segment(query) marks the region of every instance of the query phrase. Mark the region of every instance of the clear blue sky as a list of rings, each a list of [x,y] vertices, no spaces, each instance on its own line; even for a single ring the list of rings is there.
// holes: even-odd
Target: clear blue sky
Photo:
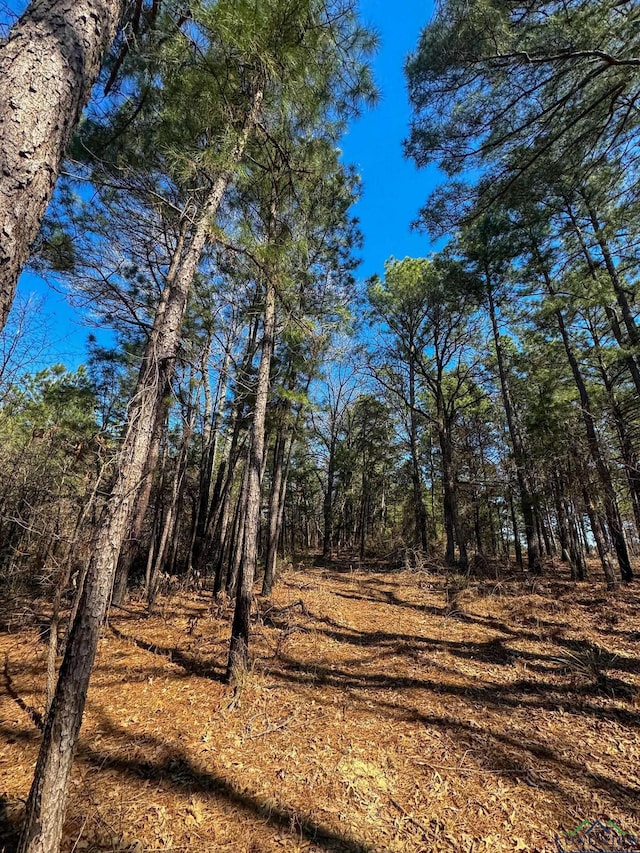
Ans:
[[[357,273],[364,278],[383,270],[384,261],[392,255],[397,258],[408,256],[420,257],[429,253],[431,247],[427,236],[410,230],[410,226],[438,179],[437,169],[417,170],[413,163],[403,157],[402,142],[408,134],[410,115],[404,72],[404,64],[407,54],[416,48],[420,32],[430,19],[433,9],[432,0],[360,0],[363,21],[378,32],[381,46],[374,62],[374,73],[381,95],[378,105],[353,124],[342,143],[344,161],[355,165],[363,178],[363,197],[353,211],[359,219],[364,236],[363,261]]]
[[[411,230],[410,226],[438,178],[436,169],[419,170],[403,156],[402,141],[407,135],[410,115],[403,68],[407,54],[415,48],[421,30],[431,17],[433,6],[431,0],[401,0],[395,3],[384,0],[359,0],[363,21],[379,33],[380,47],[374,61],[374,73],[381,95],[378,105],[353,124],[341,143],[344,161],[356,166],[363,178],[363,196],[354,209],[364,236],[364,246],[360,253],[363,261],[356,274],[363,279],[383,269],[384,262],[388,257],[422,256],[429,253],[431,247],[427,236]],[[62,294],[51,289],[41,280],[26,273],[21,280],[19,290],[25,294],[35,292],[45,296],[44,320],[49,329],[50,345],[45,364],[58,360],[73,368],[86,359],[86,338],[93,329],[84,323],[83,316],[70,307]],[[27,5],[21,0],[10,0],[9,9]],[[0,8],[6,5],[0,0]]]

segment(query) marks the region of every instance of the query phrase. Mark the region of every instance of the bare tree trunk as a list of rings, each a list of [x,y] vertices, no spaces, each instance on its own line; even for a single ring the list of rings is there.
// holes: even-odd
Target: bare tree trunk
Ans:
[[[637,326],[624,288],[621,281],[608,243],[597,216],[596,212],[585,196],[585,202],[597,241],[609,275],[622,316],[623,322],[628,334],[629,340],[637,352],[640,345],[640,331]]]
[[[194,570],[202,572],[206,558],[207,544],[207,533],[210,527],[211,516],[215,508],[214,499],[214,473],[218,459],[218,448],[220,440],[220,427],[226,401],[231,350],[229,344],[225,351],[224,361],[218,379],[214,411],[211,412],[211,396],[207,377],[203,377],[208,403],[205,412],[205,436],[203,442],[203,455],[196,526],[189,564]]]
[[[124,0],[33,0],[0,47],[0,219],[0,328],[4,327],[13,301],[17,279],[37,233],[47,205],[51,197],[65,151],[97,77],[104,54],[113,41],[125,5]]]
[[[539,574],[543,571],[540,559],[540,549],[536,541],[535,530],[534,504],[529,483],[525,445],[516,419],[504,362],[504,355],[498,327],[495,307],[489,274],[486,272],[489,309],[503,402],[512,446],[519,490],[527,544],[528,571],[534,574]]]
[[[274,581],[279,527],[278,523],[281,501],[281,494],[284,487],[284,469],[287,438],[286,427],[283,426],[276,438],[274,449],[274,459],[272,477],[272,482],[269,500],[269,522],[267,550],[262,591],[262,595],[267,596],[271,594]]]
[[[409,366],[409,423],[410,445],[412,468],[412,479],[416,542],[426,556],[428,550],[427,518],[422,493],[422,478],[420,465],[419,450],[415,387],[415,365],[414,356],[415,348],[412,341]]]
[[[327,472],[327,483],[323,503],[323,516],[324,520],[323,543],[323,557],[331,559],[333,555],[334,515],[333,499],[334,495],[335,463],[335,458],[337,443],[337,436],[332,434],[329,443],[329,452]]]
[[[246,516],[244,520],[244,538],[241,567],[231,638],[227,671],[227,676],[230,680],[237,672],[245,667],[248,659],[248,648],[250,629],[250,616],[256,561],[265,438],[266,409],[270,384],[270,371],[275,342],[276,310],[276,295],[274,283],[268,275],[265,282],[265,302],[263,336],[256,388],[256,393],[248,461]]]
[[[509,488],[508,497],[510,516],[512,525],[514,540],[514,548],[517,565],[523,569],[522,548],[521,550],[520,538],[514,504],[511,488]]]
[[[629,349],[628,342],[625,338],[618,318],[614,309],[604,301],[602,306],[609,322],[615,338],[620,348],[622,360],[627,367],[634,383],[637,392],[640,393],[640,369],[637,362],[637,356],[632,355]],[[590,275],[594,282],[598,282],[598,271],[595,263],[570,203],[567,202],[567,212],[572,224],[582,252],[585,258]],[[612,280],[616,293],[617,299],[625,318],[630,341],[638,337],[637,327],[630,314],[627,300],[614,267]],[[590,217],[598,238],[599,230],[599,224],[593,211],[589,210]],[[613,265],[606,243],[603,243],[609,259],[608,270],[611,278],[611,269]]]
[[[171,265],[142,363],[135,394],[129,406],[126,430],[117,459],[115,481],[97,534],[80,605],[69,636],[50,712],[47,717],[33,782],[26,806],[25,821],[17,853],[56,853],[60,846],[69,778],[101,627],[106,615],[121,547],[133,515],[163,398],[168,390],[181,338],[182,325],[190,287],[209,233],[210,222],[215,218],[235,165],[239,161],[256,122],[262,99],[262,91],[256,91],[242,130],[230,155],[229,166],[215,181],[201,216],[188,241],[183,231]]]
[[[570,341],[562,313],[558,308],[555,313],[563,344],[579,394],[588,447],[603,489],[604,506],[610,535],[612,539],[621,572],[622,579],[626,582],[633,580],[633,574],[623,530],[614,487],[609,468],[601,450],[596,431],[589,395]],[[549,295],[556,296],[546,268],[541,268]]]
[[[159,456],[161,443],[166,420],[166,412],[162,409],[154,433],[146,464],[145,474],[136,505],[135,512],[130,529],[123,544],[117,565],[112,596],[112,603],[117,605],[123,602],[127,592],[130,570],[140,550],[140,540],[148,507]]]
[[[583,489],[583,498],[593,536],[604,573],[607,587],[614,590],[617,584],[610,557],[608,544],[604,538],[597,514],[589,490],[589,486],[585,485]]]
[[[166,561],[166,552],[171,533],[174,531],[180,497],[182,492],[186,470],[186,464],[188,445],[192,432],[192,424],[187,424],[184,429],[180,449],[176,461],[171,494],[171,500],[163,520],[162,529],[149,573],[148,571],[146,594],[149,608],[152,608],[155,601],[158,589],[158,582]]]
[[[247,459],[244,469],[242,480],[234,511],[230,542],[228,549],[228,566],[226,582],[226,594],[232,598],[236,596],[241,567],[244,541],[244,517],[242,513],[246,513],[246,498],[248,486],[249,464]]]

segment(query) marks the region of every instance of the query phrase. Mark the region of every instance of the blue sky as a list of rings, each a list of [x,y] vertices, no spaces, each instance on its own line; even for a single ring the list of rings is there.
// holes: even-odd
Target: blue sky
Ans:
[[[374,74],[381,93],[379,103],[351,126],[341,144],[344,162],[353,164],[363,177],[363,196],[354,209],[364,236],[364,245],[360,253],[363,261],[356,274],[362,279],[383,271],[384,262],[388,257],[422,256],[429,253],[431,247],[427,236],[411,230],[410,225],[439,178],[435,169],[419,170],[403,156],[402,140],[407,136],[410,116],[403,67],[407,54],[415,48],[421,30],[431,17],[433,6],[431,0],[403,0],[396,4],[383,0],[359,0],[363,21],[379,33],[380,47],[374,61]],[[50,345],[45,364],[57,360],[74,367],[86,360],[86,339],[93,328],[85,324],[82,315],[70,307],[62,293],[51,288],[42,280],[27,273],[20,280],[19,291],[25,295],[35,292],[45,298],[42,321],[48,326]],[[23,4],[20,0],[9,0],[14,9]]]
[[[353,124],[341,145],[345,161],[356,166],[363,179],[363,196],[353,211],[359,219],[365,240],[362,256],[363,262],[358,271],[359,276],[366,277],[383,270],[384,261],[392,255],[398,258],[409,256],[419,257],[430,253],[430,243],[425,235],[410,230],[410,226],[438,179],[436,168],[420,170],[403,156],[402,142],[408,133],[410,114],[403,68],[407,54],[416,47],[420,33],[431,17],[434,4],[428,0],[402,0],[396,3],[385,0],[359,0],[364,22],[374,28],[380,36],[380,48],[374,63],[374,73],[381,95],[378,105]]]

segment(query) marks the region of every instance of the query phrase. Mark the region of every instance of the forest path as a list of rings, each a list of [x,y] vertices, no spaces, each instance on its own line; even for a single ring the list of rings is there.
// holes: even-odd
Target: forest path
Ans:
[[[140,603],[116,612],[101,642],[76,764],[65,836],[65,850],[268,852],[277,850],[358,853],[413,851],[556,850],[554,834],[590,819],[612,820],[626,831],[640,830],[640,632],[636,630],[639,598],[634,587],[606,597],[601,585],[551,581],[467,581],[447,574],[385,571],[383,564],[299,565],[283,574],[270,601],[258,600],[252,665],[235,697],[223,682],[230,607],[211,603],[205,591],[164,598],[150,617]],[[39,739],[38,730],[4,685],[0,700],[0,820],[4,811],[6,847],[28,788]],[[45,647],[33,629],[0,637],[0,655],[8,654],[11,689],[28,708],[41,709]]]

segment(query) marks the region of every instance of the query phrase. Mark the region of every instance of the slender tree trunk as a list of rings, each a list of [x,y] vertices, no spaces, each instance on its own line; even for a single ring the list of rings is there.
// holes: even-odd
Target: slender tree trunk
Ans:
[[[589,396],[575,355],[573,351],[562,312],[556,308],[555,314],[563,344],[580,398],[582,415],[587,437],[587,444],[602,486],[605,512],[609,530],[620,568],[622,578],[626,583],[634,578],[621,521],[615,492],[610,471],[601,451],[597,435]],[[549,276],[538,254],[538,258],[548,292],[553,297],[555,293]]]
[[[274,450],[274,459],[271,488],[269,500],[269,521],[267,550],[265,564],[265,570],[262,589],[262,596],[269,596],[272,591],[274,581],[279,527],[278,523],[281,504],[281,497],[284,486],[284,474],[285,456],[287,444],[287,435],[284,426],[277,435]]]
[[[64,154],[98,74],[103,57],[113,40],[125,6],[124,0],[33,0],[0,47],[0,226],[0,329],[4,327],[13,301],[17,279],[37,233],[54,188]]]
[[[602,306],[609,321],[612,331],[621,351],[622,359],[628,370],[637,391],[640,395],[640,368],[637,362],[637,356],[632,355],[629,351],[628,342],[625,338],[617,316],[613,308],[604,301]],[[595,283],[598,279],[598,272],[593,258],[584,237],[571,205],[567,202],[567,212],[586,262],[590,276]],[[617,283],[620,294],[618,301],[622,300],[622,305],[626,305],[626,314],[630,313],[625,293],[621,289],[619,280],[614,267],[614,287]],[[633,333],[637,338],[637,330],[632,318],[628,321]],[[598,224],[593,213],[592,224],[594,220]]]
[[[275,342],[276,310],[276,299],[275,284],[267,274],[265,284],[265,302],[263,336],[256,388],[256,394],[248,462],[246,517],[244,521],[244,538],[243,555],[231,637],[227,671],[227,678],[232,679],[236,673],[245,668],[247,664],[250,628],[250,613],[257,555],[257,539],[258,535],[265,436],[266,410],[270,384],[270,371]],[[272,220],[276,216],[272,210]]]
[[[226,582],[226,594],[233,599],[237,594],[238,584],[242,562],[244,539],[247,494],[249,473],[249,460],[246,461],[241,485],[235,506],[228,553],[228,568]]]
[[[334,521],[334,509],[333,505],[334,489],[335,467],[335,457],[337,445],[337,436],[335,433],[335,427],[332,423],[332,432],[329,444],[329,453],[327,471],[327,483],[323,501],[323,517],[324,521],[323,540],[323,557],[331,559],[333,555]]]
[[[522,551],[520,541],[520,536],[517,521],[512,491],[509,487],[508,497],[509,507],[514,539],[514,549],[517,565],[521,568],[523,568],[523,564]]]
[[[428,550],[428,541],[426,511],[422,494],[422,480],[419,449],[415,391],[415,348],[412,341],[411,346],[409,368],[409,418],[410,448],[412,467],[413,498],[415,519],[415,535],[417,543],[425,555]]]
[[[596,547],[597,552],[601,562],[607,586],[610,589],[614,589],[617,585],[615,576],[611,562],[608,545],[603,535],[598,516],[596,511],[589,491],[589,487],[586,484],[583,489],[583,499]]]
[[[136,558],[140,551],[140,541],[146,516],[159,457],[161,444],[166,423],[166,407],[164,407],[159,418],[154,433],[146,464],[145,474],[136,505],[130,530],[123,544],[117,565],[112,596],[112,603],[119,605],[124,601],[127,593],[130,571]]]
[[[454,512],[454,489],[453,478],[451,470],[452,464],[450,457],[450,449],[444,428],[438,425],[438,437],[441,451],[443,496],[443,517],[445,536],[445,561],[448,565],[455,566],[455,535]]]
[[[585,557],[581,542],[575,517],[575,511],[572,502],[565,496],[563,499],[563,504],[568,526],[569,536],[569,550],[571,563],[575,568],[577,580],[582,581],[586,579],[587,571]]]
[[[229,368],[231,355],[229,345],[225,352],[224,360],[219,377],[216,392],[216,401],[214,410],[206,420],[207,425],[205,437],[203,443],[203,460],[202,464],[196,530],[189,563],[197,572],[203,572],[209,543],[207,534],[210,529],[212,517],[216,507],[214,499],[215,486],[214,479],[214,472],[216,468],[220,435],[220,427],[226,401]],[[205,378],[205,387],[208,387],[208,380]]]
[[[595,211],[589,201],[585,197],[585,202],[597,241],[622,315],[622,319],[630,341],[637,352],[640,347],[640,331],[637,326],[626,293],[619,276],[613,258],[612,253]]]
[[[563,503],[563,496],[562,479],[558,473],[554,476],[553,491],[556,508],[557,526],[561,549],[560,558],[563,562],[568,562],[571,566],[572,576],[576,568],[571,563],[569,551],[569,537],[568,522]]]
[[[540,557],[540,550],[536,540],[534,505],[528,482],[528,470],[526,453],[520,430],[517,424],[505,367],[503,349],[497,322],[495,306],[489,273],[486,272],[488,302],[503,402],[510,437],[513,450],[517,481],[521,497],[521,504],[527,544],[528,570],[533,574],[541,574],[542,568]]]
[[[640,536],[640,467],[628,426],[617,399],[613,382],[608,371],[603,358],[599,339],[592,325],[591,334],[594,342],[600,375],[606,390],[610,408],[619,438],[620,450],[625,469],[635,523],[637,532]]]
[[[192,430],[191,425],[185,428],[175,467],[170,502],[164,515],[163,522],[151,570],[148,578],[146,591],[149,608],[153,606],[157,595],[159,578],[165,567],[167,547],[172,533],[175,527],[180,496],[182,492],[186,470],[186,460],[188,445]]]
[[[116,567],[123,541],[132,519],[163,399],[169,387],[181,338],[182,325],[190,287],[209,233],[210,222],[215,219],[233,169],[241,158],[257,119],[262,99],[262,91],[256,91],[242,130],[231,153],[229,168],[221,173],[214,183],[202,215],[187,241],[175,252],[142,363],[135,394],[129,406],[126,429],[117,459],[115,481],[97,534],[80,604],[65,651],[51,708],[46,722],[32,786],[27,802],[24,826],[17,853],[56,853],[60,846],[69,778],[99,636],[109,603]]]

